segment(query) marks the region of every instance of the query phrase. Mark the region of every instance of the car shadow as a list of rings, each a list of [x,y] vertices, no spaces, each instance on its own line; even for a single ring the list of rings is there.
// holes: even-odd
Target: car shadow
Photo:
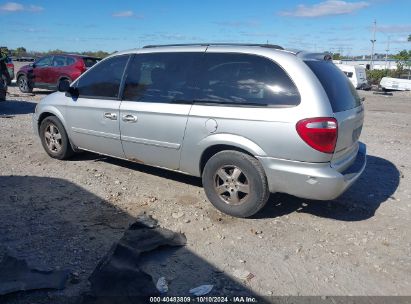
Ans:
[[[37,104],[37,103],[30,102],[26,101],[10,100],[5,100],[7,101],[0,102],[0,117],[5,116],[9,118],[16,115],[20,115],[34,113],[35,108]]]
[[[118,207],[81,187],[64,179],[33,176],[0,176],[0,213],[0,258],[10,252],[17,258],[26,260],[30,266],[39,269],[67,269],[76,274],[76,280],[68,282],[64,290],[60,291],[41,290],[16,292],[0,297],[1,304],[16,303],[78,303],[80,294],[86,292],[90,287],[87,279],[114,243],[119,241],[130,224],[135,222],[136,218]],[[166,295],[188,296],[189,289],[205,284],[210,284],[214,286],[208,296],[227,295],[257,296],[245,285],[236,281],[229,275],[214,266],[212,261],[208,261],[186,247],[172,248],[160,247],[152,251],[146,252],[139,262],[142,270],[151,275],[153,284],[163,275],[169,282],[169,291]],[[149,303],[132,297],[126,303]],[[124,259],[131,258],[125,254]]]
[[[96,162],[103,161],[114,165],[133,170],[142,172],[148,174],[154,175],[163,178],[168,179],[198,187],[202,187],[202,183],[201,178],[196,177],[173,171],[155,167],[143,164],[125,160],[110,157],[96,154],[89,152],[82,152],[69,159],[76,161],[91,160]]]
[[[395,202],[393,195],[398,187],[400,182],[400,173],[396,166],[388,160],[379,157],[367,155],[367,165],[362,175],[345,193],[335,200],[329,201],[319,201],[303,199],[285,194],[272,194],[267,205],[253,218],[273,218],[296,212],[308,213],[320,217],[328,218],[343,221],[359,221],[371,218],[382,203],[387,202]]]
[[[400,181],[400,172],[394,164],[387,160],[379,157],[367,155],[367,165],[362,175],[343,195],[336,199],[331,201],[320,201],[303,199],[286,194],[280,193],[271,194],[267,205],[255,215],[251,217],[252,219],[273,218],[289,214],[295,212],[300,212],[309,213],[316,216],[343,221],[358,221],[365,220],[372,217],[381,204],[388,200],[394,202],[395,198],[392,197],[399,185]],[[75,156],[72,160],[87,160],[102,161],[129,169],[138,171],[198,187],[202,187],[202,182],[200,178],[187,175],[180,173],[146,165],[85,152]]]

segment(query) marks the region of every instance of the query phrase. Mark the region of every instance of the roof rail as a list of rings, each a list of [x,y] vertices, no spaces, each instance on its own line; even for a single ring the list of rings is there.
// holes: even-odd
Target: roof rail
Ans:
[[[176,44],[156,45],[147,45],[142,48],[146,48],[167,47],[174,47],[193,46],[254,46],[270,48],[282,50],[284,50],[284,48],[278,45],[266,44],[256,44],[236,43],[194,43],[190,44]]]

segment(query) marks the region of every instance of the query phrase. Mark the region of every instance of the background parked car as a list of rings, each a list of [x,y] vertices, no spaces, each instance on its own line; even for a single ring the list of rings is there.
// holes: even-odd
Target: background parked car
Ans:
[[[14,79],[14,64],[11,58],[9,58],[7,64],[6,62],[7,67],[10,77],[8,80],[8,85],[11,85],[11,80]]]
[[[84,72],[100,60],[100,58],[79,55],[57,54],[52,55],[48,55],[40,58],[33,63],[32,64],[23,66],[17,73],[17,83],[21,92],[25,93],[29,93],[35,88],[40,88],[53,90],[57,90],[58,84],[62,81],[67,81],[72,82]]]

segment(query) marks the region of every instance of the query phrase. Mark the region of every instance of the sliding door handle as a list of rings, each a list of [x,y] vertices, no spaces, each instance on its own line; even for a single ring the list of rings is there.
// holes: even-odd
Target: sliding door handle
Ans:
[[[123,121],[125,122],[129,122],[134,123],[132,122],[137,122],[137,116],[129,114],[128,115],[124,115],[122,118]]]
[[[115,113],[104,113],[104,117],[108,119],[115,120],[117,120],[117,114]]]

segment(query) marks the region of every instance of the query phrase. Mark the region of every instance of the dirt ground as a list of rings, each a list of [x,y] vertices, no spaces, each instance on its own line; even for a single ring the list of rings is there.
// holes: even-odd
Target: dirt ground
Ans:
[[[150,260],[144,266],[155,282],[162,276],[166,276],[171,293],[180,294],[202,284],[215,284],[214,294],[235,293],[236,288],[228,289],[228,281],[237,282],[256,295],[362,295],[411,296],[411,93],[396,93],[392,96],[375,95],[370,92],[360,92],[366,99],[366,117],[361,140],[368,145],[368,162],[365,172],[357,183],[337,200],[327,202],[306,200],[283,194],[272,194],[265,208],[252,219],[238,219],[221,214],[207,201],[199,179],[163,170],[88,153],[81,154],[68,161],[59,161],[48,157],[32,130],[31,115],[37,102],[49,92],[35,90],[35,96],[20,93],[16,87],[10,87],[8,101],[0,103],[0,255],[7,250],[38,267],[71,270],[77,278],[62,291],[41,291],[14,294],[4,298],[6,303],[30,303],[47,302],[58,296],[75,296],[88,289],[87,279],[100,260],[138,214],[145,212],[158,219],[161,226],[176,231],[182,231],[187,237],[187,246],[174,251],[166,258],[160,256]]]

